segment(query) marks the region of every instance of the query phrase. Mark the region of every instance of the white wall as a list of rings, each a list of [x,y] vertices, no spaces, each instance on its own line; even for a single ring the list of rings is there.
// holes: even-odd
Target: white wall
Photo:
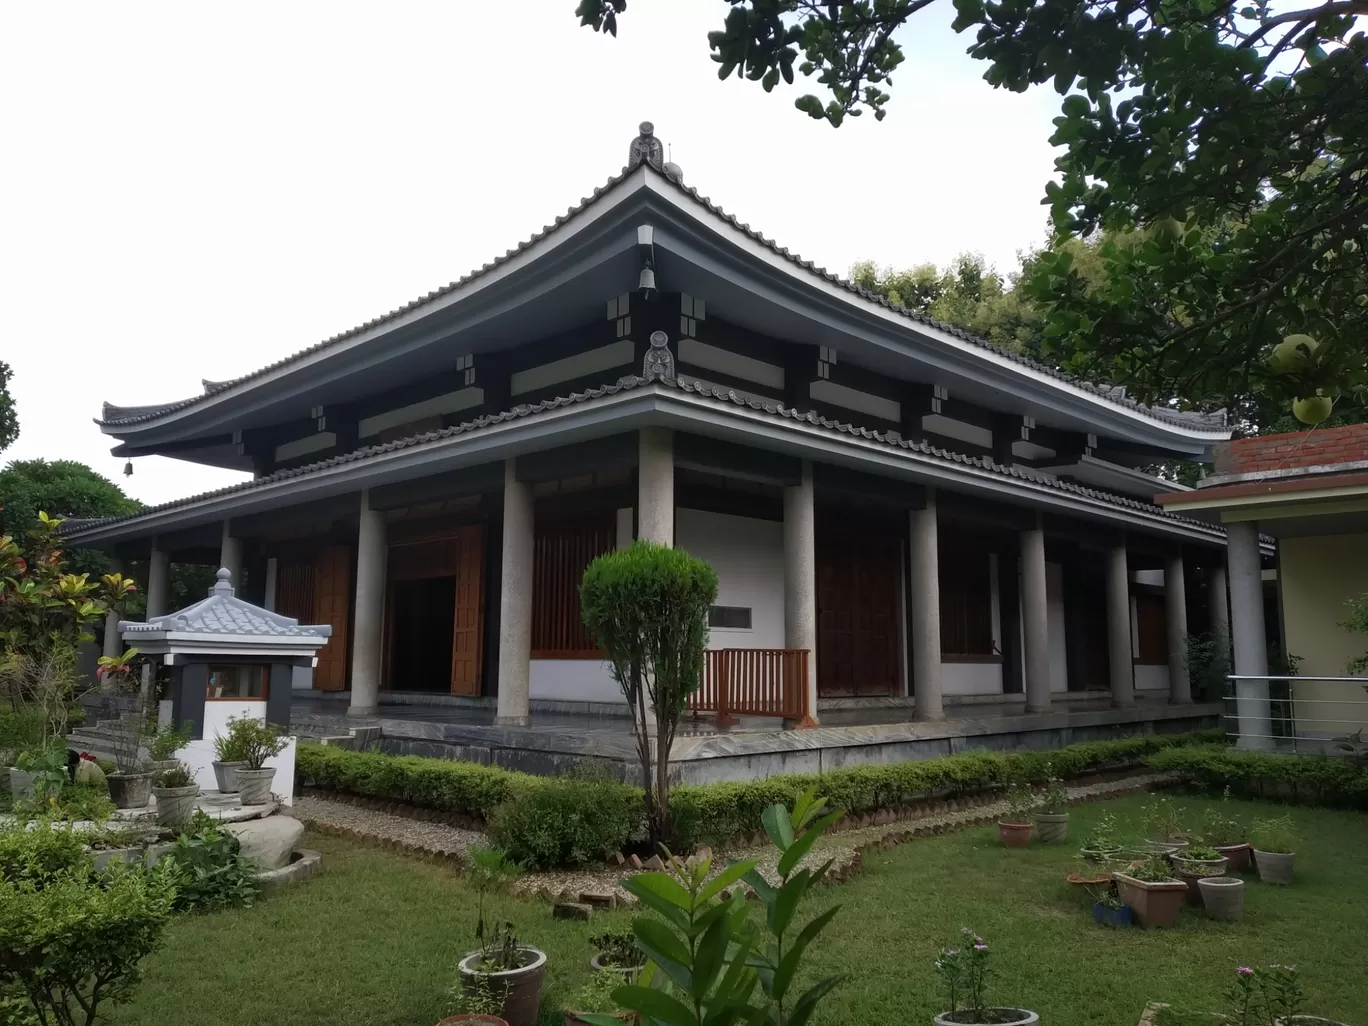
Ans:
[[[784,573],[782,523],[680,508],[676,510],[676,546],[709,563],[719,575],[718,605],[746,606],[752,609],[752,629],[715,629],[710,632],[708,648],[784,648]],[[623,702],[620,686],[612,680],[607,662],[591,659],[531,660],[529,694],[531,699],[592,702]],[[619,511],[619,545],[623,543],[624,528],[630,533],[631,510]]]
[[[715,629],[710,632],[709,648],[785,648],[783,523],[682,508],[676,509],[676,546],[711,565],[718,575],[718,605],[750,607],[752,611],[751,630]]]
[[[1169,678],[1169,667],[1165,664],[1137,664],[1134,667],[1135,687],[1137,691],[1168,691],[1170,685]]]
[[[1062,565],[1046,562],[1046,569],[1049,660],[1051,692],[1064,692],[1068,691],[1064,591],[1064,569]]]
[[[265,719],[266,702],[262,700],[223,701],[223,700],[205,702],[203,739],[192,741],[175,755],[189,768],[201,790],[217,790],[217,783],[212,764],[215,758],[214,739],[216,735],[226,734],[230,717]],[[271,791],[283,797],[284,805],[292,804],[296,742],[291,736],[285,750],[277,757],[267,760],[266,766],[277,768]]]
[[[985,695],[1002,694],[1003,690],[1002,663],[942,662],[942,695]]]

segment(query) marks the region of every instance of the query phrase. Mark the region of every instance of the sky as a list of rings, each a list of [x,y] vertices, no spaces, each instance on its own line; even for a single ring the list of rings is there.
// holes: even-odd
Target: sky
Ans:
[[[691,186],[792,251],[844,275],[858,259],[902,267],[976,251],[1004,271],[1045,236],[1044,184],[1054,173],[1049,137],[1059,98],[1048,88],[1017,95],[990,88],[965,50],[971,40],[950,31],[951,0],[930,6],[901,37],[908,58],[895,74],[888,117],[850,119],[838,130],[794,110],[793,98],[818,87],[801,79],[768,95],[755,83],[718,79],[705,42],[729,6],[719,0],[631,0],[615,40],[578,26],[574,0],[237,3],[0,4],[0,355],[11,367],[22,436],[0,459],[72,459],[87,463],[145,502],[158,503],[233,483],[244,475],[158,457],[137,458],[131,478],[94,422],[103,400],[125,405],[171,401],[199,393],[202,381],[237,377],[372,318],[476,269],[540,229],[622,168],[639,122],[650,119]]]

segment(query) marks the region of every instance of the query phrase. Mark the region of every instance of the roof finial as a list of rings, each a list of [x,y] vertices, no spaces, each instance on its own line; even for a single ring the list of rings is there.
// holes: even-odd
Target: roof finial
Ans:
[[[645,162],[658,171],[664,171],[664,151],[660,140],[655,137],[652,123],[644,120],[639,127],[639,135],[632,141],[629,152],[628,168],[633,168]]]
[[[231,571],[226,567],[220,567],[216,573],[216,583],[212,588],[211,593],[233,595],[233,590],[231,583]]]

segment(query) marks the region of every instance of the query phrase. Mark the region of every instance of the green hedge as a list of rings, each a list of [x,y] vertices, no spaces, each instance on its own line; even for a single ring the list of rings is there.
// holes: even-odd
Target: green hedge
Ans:
[[[851,767],[816,776],[800,774],[773,776],[763,780],[674,787],[669,805],[676,842],[683,851],[702,844],[716,844],[757,830],[762,811],[774,802],[789,803],[815,782],[832,807],[856,814],[900,807],[941,793],[973,793],[1014,781],[1040,783],[1052,773],[1067,780],[1091,771],[1133,763],[1159,750],[1182,745],[1207,743],[1223,736],[1218,730],[1182,734],[1151,734],[1138,737],[1076,744],[1052,751],[980,752],[891,764]]]
[[[1226,788],[1239,797],[1280,799],[1300,803],[1360,809],[1368,809],[1368,771],[1352,759],[1344,757],[1266,753],[1232,750],[1216,744],[1161,751],[1148,757],[1147,763],[1156,770],[1179,773],[1188,783],[1210,793],[1220,793]]]
[[[332,746],[300,745],[296,759],[297,772],[304,783],[344,793],[411,804],[488,822],[493,840],[516,859],[535,867],[597,861],[638,834],[643,814],[640,789],[603,780],[536,776],[460,761],[353,751]],[[1222,736],[1218,730],[1198,733],[1157,735],[1077,744],[1059,750],[967,754],[893,764],[852,767],[821,775],[780,775],[757,781],[677,786],[671,790],[670,811],[676,847],[685,852],[701,844],[718,844],[758,830],[762,811],[774,802],[788,803],[815,782],[834,807],[854,814],[899,807],[943,792],[970,793],[1016,781],[1042,782],[1052,772],[1064,778],[1135,762],[1163,749],[1214,741]]]

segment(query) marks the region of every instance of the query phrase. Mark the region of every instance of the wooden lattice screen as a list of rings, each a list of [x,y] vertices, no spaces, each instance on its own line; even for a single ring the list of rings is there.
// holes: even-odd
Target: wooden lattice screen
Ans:
[[[583,658],[601,655],[582,620],[579,601],[579,589],[585,568],[596,557],[614,548],[616,543],[616,519],[613,511],[540,522],[536,526],[533,573],[532,658]]]
[[[990,656],[995,654],[992,623],[992,590],[989,552],[969,541],[957,539],[941,546],[939,557],[939,576],[942,653],[948,655],[971,656]]]

